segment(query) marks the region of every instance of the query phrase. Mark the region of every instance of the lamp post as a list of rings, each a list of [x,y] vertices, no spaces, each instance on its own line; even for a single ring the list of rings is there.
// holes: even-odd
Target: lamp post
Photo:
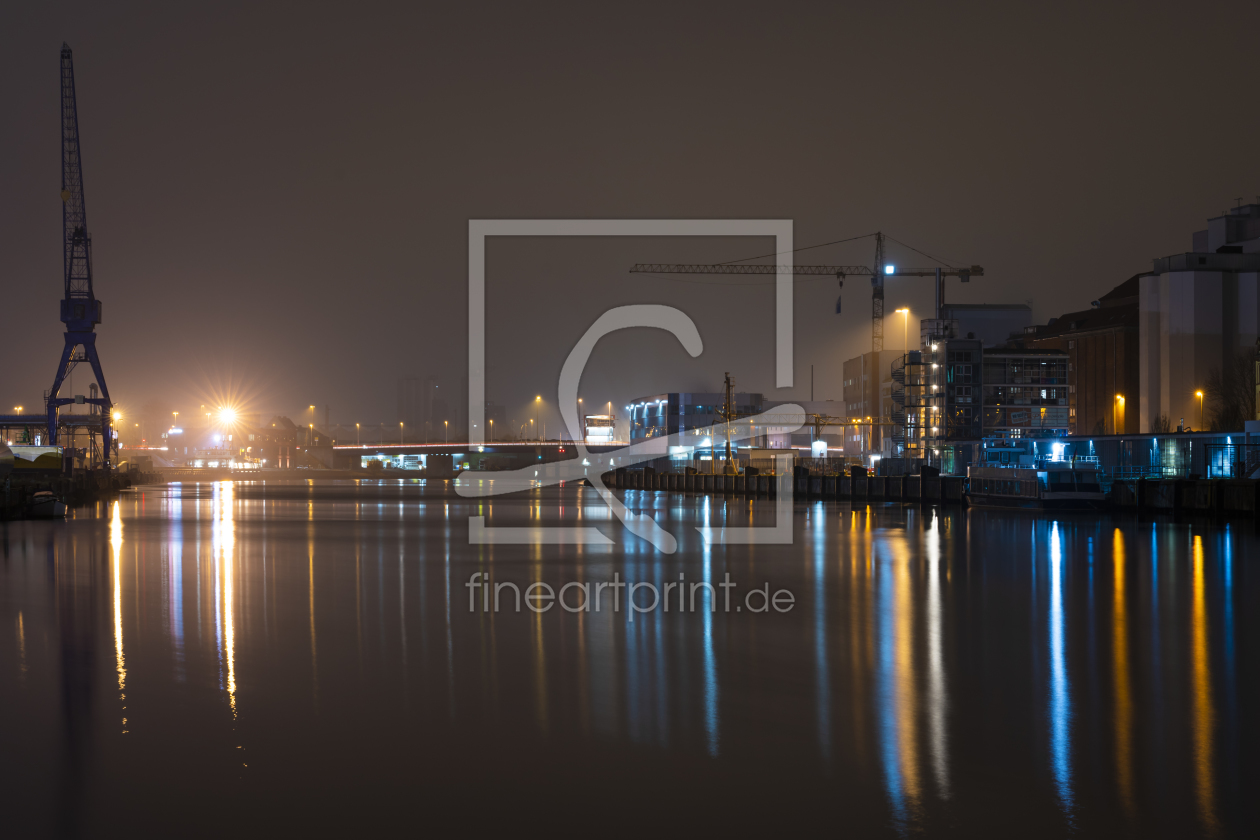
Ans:
[[[910,309],[907,307],[895,310],[895,312],[903,315],[903,359],[908,353],[908,316]]]
[[[356,445],[360,445],[361,441],[360,440],[361,435],[360,434],[360,423],[356,422]]]
[[[23,406],[18,405],[20,406],[15,406],[14,409],[16,413],[21,414],[23,410]]]
[[[536,413],[538,420],[538,428],[541,429],[542,427],[541,408],[542,410],[541,397],[540,395],[535,397],[535,405]]]
[[[490,439],[492,443],[494,440],[494,420],[490,418],[489,423]]]
[[[445,437],[445,442],[449,445],[449,421],[444,419]]]
[[[1115,397],[1115,404],[1113,407],[1113,432],[1118,435],[1122,433],[1121,429],[1125,399],[1122,395],[1117,394]]]
[[[404,422],[400,420],[399,424],[400,428],[400,446],[404,441],[403,434],[404,436]]]
[[[1203,425],[1203,404],[1204,396],[1203,391],[1199,390],[1195,392],[1195,394],[1199,401],[1200,415],[1200,431],[1202,431]]]

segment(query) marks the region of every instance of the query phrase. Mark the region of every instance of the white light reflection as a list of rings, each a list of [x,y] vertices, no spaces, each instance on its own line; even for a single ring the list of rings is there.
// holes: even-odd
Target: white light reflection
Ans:
[[[718,713],[719,689],[713,638],[713,601],[714,595],[711,544],[705,539],[702,543],[703,561],[703,582],[709,585],[701,588],[704,594],[704,601],[702,606],[704,651],[703,657],[704,677],[704,713],[707,748],[710,756],[717,757],[719,749],[719,717]],[[710,513],[709,496],[704,497],[702,516],[705,528],[710,525]]]
[[[113,618],[117,680],[120,693],[120,700],[125,701],[126,671],[121,614],[121,549],[123,541],[123,528],[120,512],[120,503],[116,500],[113,505],[110,532],[112,570]],[[122,717],[123,734],[127,732],[127,717]]]
[[[943,628],[940,583],[940,547],[943,536],[940,529],[940,516],[932,516],[932,522],[927,534],[926,551],[928,563],[928,601],[927,605],[929,730],[933,772],[941,799],[950,799],[950,786],[948,762],[948,735],[946,725],[949,702],[943,658]]]
[[[234,508],[234,486],[232,481],[221,481],[215,487],[215,513],[212,524],[213,548],[216,562],[222,565],[222,614],[223,618],[222,655],[226,665],[226,688],[233,717],[237,716],[234,645],[235,639],[234,604],[234,545],[235,541]]]
[[[1066,664],[1062,577],[1063,552],[1058,523],[1054,522],[1051,527],[1050,544],[1051,583],[1049,615],[1049,650],[1051,662],[1051,678],[1049,704],[1050,744],[1055,782],[1061,805],[1070,820],[1074,807],[1074,798],[1070,750],[1070,732],[1072,712],[1070,701],[1070,687]]]

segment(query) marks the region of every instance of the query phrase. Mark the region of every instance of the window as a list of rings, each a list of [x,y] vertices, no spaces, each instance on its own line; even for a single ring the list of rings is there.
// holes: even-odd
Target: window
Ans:
[[[1069,340],[1068,343],[1068,349],[1074,349],[1075,344],[1075,340]]]

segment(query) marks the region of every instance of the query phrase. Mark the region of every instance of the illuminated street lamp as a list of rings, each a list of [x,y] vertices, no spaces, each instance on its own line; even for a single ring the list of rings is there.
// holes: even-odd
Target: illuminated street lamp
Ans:
[[[399,424],[400,428],[400,445],[404,442],[403,436],[404,432],[404,422],[400,420]]]
[[[449,420],[444,420],[445,435],[446,443],[449,444]]]
[[[494,420],[490,418],[489,422],[490,430],[490,438],[492,443],[494,440]]]
[[[1115,434],[1121,434],[1121,421],[1120,419],[1123,415],[1125,399],[1122,395],[1117,394],[1115,397],[1115,404],[1113,407],[1113,430]]]
[[[908,307],[900,308],[895,310],[896,313],[903,314],[903,357],[908,354],[908,315],[910,311]]]
[[[1199,390],[1195,392],[1195,394],[1199,401],[1200,415],[1200,431],[1202,431],[1203,425],[1203,402],[1204,396],[1203,391]]]
[[[360,445],[360,423],[356,423],[356,445]]]
[[[16,413],[20,414],[23,410],[23,406],[15,406],[14,409]]]

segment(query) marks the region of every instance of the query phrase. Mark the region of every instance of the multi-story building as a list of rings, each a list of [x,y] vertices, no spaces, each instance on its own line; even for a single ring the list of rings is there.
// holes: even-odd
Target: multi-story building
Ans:
[[[957,321],[957,337],[979,339],[985,348],[1004,344],[1011,334],[1020,333],[1031,324],[1031,308],[1025,304],[944,304],[941,309],[941,319]]]
[[[1192,251],[1155,260],[1152,272],[1139,276],[1139,428],[1143,432],[1182,425],[1198,429],[1216,424],[1240,426],[1244,419],[1240,406],[1204,404],[1209,379],[1232,376],[1254,351],[1260,331],[1260,204],[1247,204],[1208,221],[1208,229],[1192,234]]]
[[[1069,434],[1068,377],[1068,353],[1056,350],[1035,350],[1012,348],[989,348],[984,351],[978,386],[973,388],[978,404],[982,393],[983,409],[981,437],[1015,438],[1022,437],[1059,437]]]
[[[1068,358],[1068,426],[1070,434],[1136,434],[1140,432],[1138,410],[1140,368],[1138,318],[1139,276],[1134,276],[1095,301],[1092,309],[1064,314],[1044,325],[1030,327],[1012,340],[1011,346],[1034,350],[1066,352]]]
[[[894,360],[901,361],[903,354],[899,349],[868,352],[845,361],[842,367],[843,381],[842,396],[843,416],[863,425],[849,427],[845,434],[845,455],[865,460],[871,453],[880,454],[887,450],[893,439],[893,394],[895,387],[891,377]]]
[[[948,461],[954,446],[966,441],[975,441],[981,438],[980,381],[983,344],[979,338],[957,338],[958,322],[952,319],[924,319],[921,331],[922,348],[907,355],[904,366],[899,358],[893,365],[894,395],[894,417],[903,424],[897,440],[904,456],[937,463]]]

